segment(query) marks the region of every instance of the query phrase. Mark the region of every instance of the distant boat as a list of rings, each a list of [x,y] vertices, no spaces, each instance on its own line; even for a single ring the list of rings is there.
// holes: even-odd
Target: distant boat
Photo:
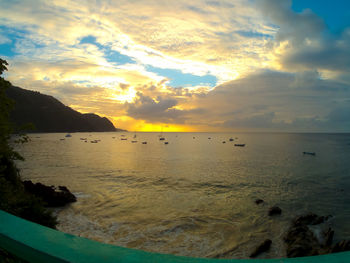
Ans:
[[[99,140],[91,140],[93,141],[89,141],[92,143],[98,143]]]
[[[222,142],[223,144],[227,142],[225,141]]]
[[[163,126],[161,129],[161,134],[160,132],[159,139],[160,141],[164,141],[165,139],[163,136]]]
[[[314,152],[305,152],[304,150],[303,154],[306,155],[310,155],[314,156],[317,154]]]
[[[66,139],[62,138],[60,140],[62,141]]]
[[[145,141],[143,142],[141,143],[143,144],[147,144],[147,142]]]
[[[131,141],[131,143],[138,143],[136,142],[138,141],[135,140]]]
[[[211,137],[208,137],[208,139],[211,139]]]
[[[164,144],[169,144],[169,142],[164,142]]]
[[[80,138],[80,140],[87,140],[87,138]]]
[[[72,135],[70,134],[66,134],[65,137],[72,137]]]
[[[127,140],[127,138],[122,138],[119,140]]]
[[[245,144],[234,144],[234,146],[241,147],[245,147]]]
[[[229,141],[234,141],[234,139],[232,138],[230,138]]]

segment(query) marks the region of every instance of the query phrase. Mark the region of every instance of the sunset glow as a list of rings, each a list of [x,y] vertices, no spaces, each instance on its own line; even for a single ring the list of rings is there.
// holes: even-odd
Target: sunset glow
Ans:
[[[242,130],[347,131],[350,127],[350,119],[344,115],[350,111],[349,64],[345,58],[350,56],[349,18],[345,7],[341,9],[314,1],[268,0],[257,1],[235,0],[205,1],[197,0],[190,4],[186,1],[153,1],[151,6],[148,1],[88,2],[78,0],[72,1],[0,1],[0,56],[9,62],[8,78],[14,85],[53,96],[74,109],[106,116],[122,129],[144,131],[158,131],[160,127],[170,126],[169,131],[228,130]],[[332,8],[336,9],[337,17],[332,16]],[[349,5],[343,1],[338,5]]]

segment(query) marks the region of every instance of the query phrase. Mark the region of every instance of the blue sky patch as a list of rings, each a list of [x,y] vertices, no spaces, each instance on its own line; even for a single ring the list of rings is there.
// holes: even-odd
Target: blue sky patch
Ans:
[[[156,73],[159,75],[166,77],[170,79],[169,84],[170,86],[175,87],[184,87],[202,85],[207,85],[211,87],[215,86],[217,82],[217,78],[215,76],[211,75],[199,76],[191,74],[186,73],[182,73],[180,70],[172,69],[164,69],[151,66],[146,66],[146,70],[152,72]]]
[[[345,28],[350,26],[350,0],[334,0],[330,1],[310,0],[293,0],[292,9],[297,12],[301,12],[303,10],[308,8],[312,10],[316,14],[322,18],[333,33],[338,33],[342,32]]]
[[[12,57],[16,55],[16,53],[13,49],[13,45],[11,43],[7,43],[5,44],[1,44],[0,47],[0,56]]]
[[[272,36],[265,34],[257,32],[247,31],[236,31],[234,32],[241,36],[248,38],[271,38]]]
[[[113,50],[108,46],[104,46],[97,42],[96,38],[93,36],[89,35],[81,39],[79,44],[91,44],[96,46],[102,51],[103,51],[108,62],[116,63],[120,65],[120,64],[135,63],[133,59],[131,57],[124,55],[119,52]]]

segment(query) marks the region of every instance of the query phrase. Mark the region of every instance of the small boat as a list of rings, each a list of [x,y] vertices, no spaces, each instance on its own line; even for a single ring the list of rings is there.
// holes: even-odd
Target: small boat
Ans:
[[[93,141],[89,141],[92,143],[98,143],[99,140],[91,140]]]
[[[230,138],[229,141],[234,141],[234,139],[232,138]]]
[[[304,150],[303,154],[306,155],[310,155],[314,156],[317,154],[314,152],[305,152]]]
[[[209,141],[211,138],[212,137],[208,137]]]
[[[143,144],[147,144],[147,142],[145,141],[143,142],[141,143]]]
[[[163,126],[161,129],[161,133],[157,136],[159,136],[159,140],[162,141],[166,140],[165,139],[163,136]]]
[[[241,147],[245,147],[245,144],[234,144],[234,146]]]
[[[227,142],[225,141],[221,142],[224,144]]]
[[[170,144],[168,142],[164,142],[164,144]]]
[[[135,140],[131,141],[131,143],[138,143],[136,142],[138,141]]]
[[[66,134],[65,137],[72,137],[72,135],[70,134]]]
[[[62,138],[60,140],[62,141],[66,139]]]
[[[127,140],[127,138],[122,138],[119,140]]]
[[[88,139],[86,138],[80,138],[80,140],[84,140],[84,141]]]

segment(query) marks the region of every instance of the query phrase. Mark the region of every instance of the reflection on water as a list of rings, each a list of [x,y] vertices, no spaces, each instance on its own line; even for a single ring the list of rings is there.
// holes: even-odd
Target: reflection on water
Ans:
[[[167,133],[163,135],[170,144],[165,145],[156,133],[137,133],[137,143],[132,143],[134,134],[120,133],[74,133],[71,138],[64,138],[64,134],[34,134],[30,143],[16,146],[27,161],[19,163],[23,178],[51,185],[65,185],[78,196],[78,202],[57,211],[60,222],[59,230],[113,244],[159,252],[198,257],[214,257],[247,258],[256,245],[268,238],[273,241],[271,251],[261,257],[279,257],[284,255],[282,237],[294,216],[309,211],[322,215],[334,214],[332,223],[335,233],[335,240],[350,238],[350,190],[350,134],[281,134]],[[278,205],[284,211],[280,217],[271,218],[267,216],[268,207]],[[260,197],[266,201],[257,207],[254,200]],[[316,156],[303,155],[303,151],[316,152]],[[245,143],[246,147],[235,147],[233,143]],[[239,139],[230,142],[230,137]],[[89,143],[94,140],[102,140],[96,143]]]

